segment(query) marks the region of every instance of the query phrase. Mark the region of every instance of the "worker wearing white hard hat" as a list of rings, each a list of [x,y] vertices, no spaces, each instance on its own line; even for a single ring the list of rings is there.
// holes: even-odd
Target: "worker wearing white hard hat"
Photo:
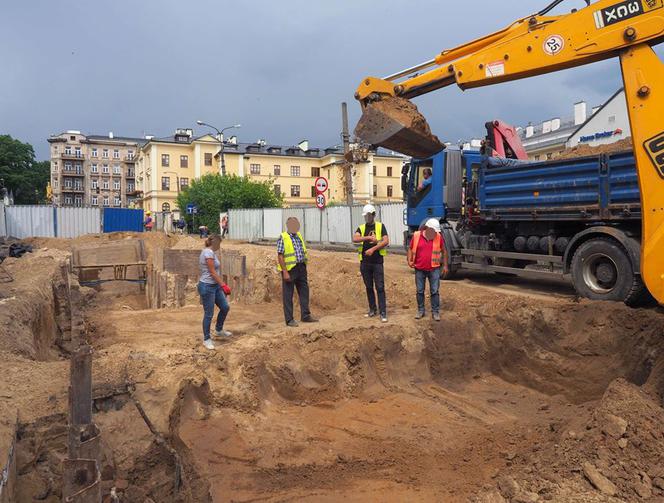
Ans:
[[[363,207],[362,212],[365,222],[356,229],[352,241],[358,245],[358,255],[360,262],[360,269],[366,290],[369,308],[366,317],[373,317],[379,314],[383,322],[387,322],[387,314],[384,275],[384,257],[387,253],[386,249],[389,244],[389,237],[385,225],[376,220],[376,209],[372,204],[368,204]]]
[[[439,288],[441,272],[441,267],[444,274],[448,272],[448,262],[440,222],[434,217],[425,222],[420,231],[415,232],[411,240],[407,258],[409,266],[415,270],[418,312],[414,318],[421,319],[425,316],[425,290],[427,279],[429,284],[432,317],[436,321],[440,321],[440,307]]]

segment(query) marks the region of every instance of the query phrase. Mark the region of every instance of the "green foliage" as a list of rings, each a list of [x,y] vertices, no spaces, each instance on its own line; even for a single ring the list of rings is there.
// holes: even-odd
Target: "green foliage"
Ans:
[[[282,196],[274,194],[273,180],[261,182],[254,181],[248,178],[234,175],[224,176],[217,174],[206,174],[198,180],[193,180],[190,186],[183,189],[176,199],[178,207],[188,223],[192,223],[193,216],[186,214],[187,204],[194,203],[200,211],[196,216],[196,226],[203,224],[207,226],[211,232],[219,232],[219,213],[232,208],[273,208],[282,206]]]
[[[45,202],[46,196],[46,186],[50,178],[50,161],[36,162],[33,147],[29,144],[17,140],[8,135],[0,135],[0,178],[4,180],[5,187],[13,192],[15,204],[36,204]]]

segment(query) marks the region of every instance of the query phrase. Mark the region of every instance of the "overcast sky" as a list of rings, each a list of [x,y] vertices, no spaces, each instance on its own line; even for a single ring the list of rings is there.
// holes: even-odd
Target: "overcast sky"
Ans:
[[[305,138],[320,148],[339,143],[340,101],[348,100],[352,127],[359,116],[359,106],[352,97],[357,86],[366,75],[383,76],[432,58],[437,52],[498,29],[543,7],[549,0],[477,0],[473,2],[445,0],[254,0],[250,1],[184,0],[5,0],[0,10],[0,132],[33,144],[39,160],[48,158],[47,136],[74,128],[87,133],[135,136],[172,134],[177,127],[193,127],[197,133],[205,132],[194,124],[198,118],[221,127],[241,122],[240,142],[265,138],[268,142],[292,145]],[[495,117],[518,125],[572,114],[572,103],[585,99],[592,106],[600,104],[622,84],[617,59],[578,69],[465,92],[453,86],[414,100],[442,140],[453,141],[483,134],[483,123]],[[564,10],[584,5],[581,0],[567,0]]]

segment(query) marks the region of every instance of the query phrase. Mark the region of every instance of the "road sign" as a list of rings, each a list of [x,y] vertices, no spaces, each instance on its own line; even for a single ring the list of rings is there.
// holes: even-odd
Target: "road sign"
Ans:
[[[186,213],[192,215],[192,214],[196,214],[198,213],[198,209],[197,206],[192,203],[189,203],[186,208]]]
[[[326,192],[328,190],[329,186],[328,181],[326,178],[322,177],[318,177],[315,181],[315,186],[317,194],[322,194]]]
[[[326,205],[326,198],[324,194],[317,194],[316,199],[316,206],[320,209],[324,209]]]

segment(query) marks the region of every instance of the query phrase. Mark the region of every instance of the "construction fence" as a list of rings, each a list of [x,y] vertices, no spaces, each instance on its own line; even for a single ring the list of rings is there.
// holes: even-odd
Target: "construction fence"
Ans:
[[[229,221],[229,235],[231,239],[248,241],[271,240],[276,240],[286,227],[286,220],[293,216],[299,219],[301,226],[301,231],[306,241],[317,243],[337,243],[344,244],[351,243],[354,231],[364,220],[362,213],[363,206],[333,206],[321,210],[317,208],[296,208],[232,209],[228,211]],[[403,246],[403,233],[407,228],[404,222],[404,213],[407,206],[403,203],[376,204],[376,218],[386,226],[390,238],[391,246]]]

